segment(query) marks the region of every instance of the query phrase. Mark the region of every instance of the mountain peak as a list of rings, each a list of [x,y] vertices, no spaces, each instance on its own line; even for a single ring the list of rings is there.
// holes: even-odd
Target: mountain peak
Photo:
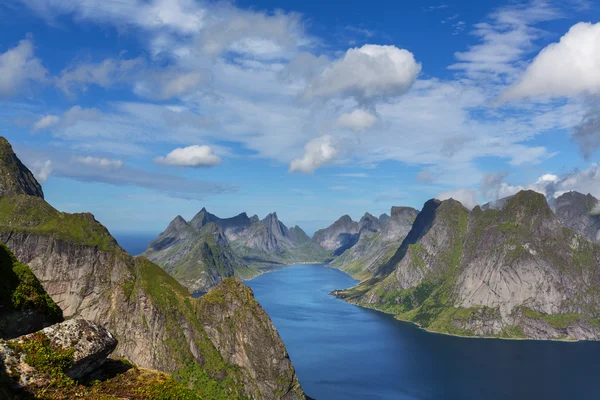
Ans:
[[[4,137],[0,137],[0,195],[22,194],[44,198],[42,188],[35,178],[33,174],[19,159],[14,152],[10,143]]]

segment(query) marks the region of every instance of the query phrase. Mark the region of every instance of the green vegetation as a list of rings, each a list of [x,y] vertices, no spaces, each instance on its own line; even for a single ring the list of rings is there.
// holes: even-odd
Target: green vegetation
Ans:
[[[159,267],[143,257],[136,257],[136,267],[139,278],[133,290],[142,290],[162,312],[165,318],[164,327],[167,331],[165,345],[168,349],[168,353],[181,368],[173,374],[174,378],[183,383],[204,398],[217,399],[242,398],[243,386],[239,368],[225,362],[219,352],[206,335],[199,316],[204,315],[200,312],[201,303],[212,296],[216,296],[219,292],[212,291],[198,300],[190,298],[188,291],[184,288],[171,276]],[[181,329],[181,325],[184,320],[195,329],[194,341],[200,357],[204,361],[201,366],[194,358],[188,347],[188,340]]]
[[[50,236],[80,245],[95,246],[104,251],[114,251],[119,247],[106,228],[94,219],[93,215],[88,213],[72,214],[59,212],[39,197],[24,195],[0,196],[0,230],[22,233],[29,233],[44,236]]]
[[[12,310],[21,311],[27,309],[34,309],[46,316],[50,322],[60,322],[62,319],[62,312],[55,302],[49,297],[36,277],[28,267],[18,262],[10,251],[4,244],[0,243],[0,275],[2,279],[0,282],[0,305],[5,310]]]
[[[0,393],[3,399],[22,398],[53,400],[77,398],[91,400],[116,400],[125,398],[133,400],[147,399],[152,400],[200,400],[214,397],[203,397],[174,380],[169,376],[163,373],[138,368],[127,362],[112,360],[108,364],[118,364],[117,373],[109,373],[107,379],[88,382],[78,382],[67,376],[65,372],[69,370],[73,364],[74,356],[74,349],[65,349],[53,346],[50,340],[43,333],[39,332],[28,336],[21,342],[8,342],[7,346],[12,349],[16,357],[24,356],[24,361],[38,372],[41,381],[48,382],[43,385],[29,387],[25,393],[12,393],[9,388],[11,384],[10,378],[5,377],[0,386]],[[18,379],[17,375],[12,379]]]

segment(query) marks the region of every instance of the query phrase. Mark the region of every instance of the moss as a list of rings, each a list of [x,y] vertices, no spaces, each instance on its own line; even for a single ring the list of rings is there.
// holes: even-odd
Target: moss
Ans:
[[[28,267],[16,261],[15,257],[5,245],[0,243],[0,275],[2,279],[0,283],[0,304],[8,309],[16,310],[20,311],[28,309],[34,309],[47,316],[50,322],[59,322],[63,320],[62,312],[56,303],[49,297],[36,277]]]
[[[105,251],[114,251],[118,249],[118,245],[109,233],[107,229],[94,219],[90,213],[71,214],[59,212],[39,197],[24,195],[0,196],[0,230],[35,234],[45,236],[52,236],[59,239],[82,245],[95,246]]]
[[[549,323],[553,327],[557,329],[564,329],[570,326],[575,322],[579,320],[588,320],[587,317],[577,313],[559,314],[547,314],[538,312],[525,307],[520,308],[525,317],[535,319],[541,320]]]

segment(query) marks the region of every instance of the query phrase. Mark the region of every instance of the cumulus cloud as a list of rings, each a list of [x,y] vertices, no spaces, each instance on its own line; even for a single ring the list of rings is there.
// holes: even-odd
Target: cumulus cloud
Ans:
[[[178,148],[173,150],[165,157],[158,157],[154,159],[154,162],[158,164],[173,166],[190,167],[210,167],[220,164],[221,160],[218,156],[214,154],[213,150],[210,146],[204,145],[194,145],[183,148]]]
[[[308,100],[315,98],[351,97],[361,104],[366,104],[378,100],[386,100],[406,93],[413,84],[421,70],[421,64],[416,62],[413,54],[407,50],[398,48],[394,46],[385,46],[368,44],[358,48],[352,48],[347,51],[344,57],[333,62],[308,84],[303,97]]]
[[[40,165],[38,163],[38,167],[34,174],[35,174],[36,179],[41,183],[43,183],[49,178],[53,171],[53,168],[51,160],[46,160],[45,162]]]
[[[550,44],[539,53],[528,67],[517,84],[507,90],[501,97],[505,100],[543,96],[556,97],[583,94],[600,95],[600,58],[600,23],[593,24],[581,22],[571,27],[558,43]]]
[[[337,125],[342,128],[349,129],[355,131],[363,131],[373,126],[377,121],[377,116],[369,112],[362,109],[356,109],[350,113],[346,113],[339,116],[337,120]]]
[[[35,81],[46,81],[47,70],[42,65],[40,60],[34,56],[33,45],[30,40],[21,40],[16,47],[10,48],[5,52],[0,54],[0,97],[8,97],[17,94],[28,82]]]
[[[584,194],[589,193],[596,197],[600,197],[600,164],[594,163],[588,169],[582,170],[574,170],[568,173],[559,176],[552,174],[545,174],[539,178],[536,182],[530,185],[529,188],[544,194],[550,201],[568,191],[577,191]]]
[[[292,160],[290,164],[289,171],[292,172],[313,173],[318,168],[332,161],[338,153],[338,149],[334,145],[332,136],[327,135],[313,139],[305,145],[305,152],[302,157]]]
[[[524,188],[518,185],[514,186],[509,184],[504,181],[508,174],[507,172],[501,172],[499,173],[493,173],[485,174],[480,185],[481,192],[484,198],[488,200],[495,200],[510,196],[515,194]]]
[[[434,198],[441,200],[453,199],[458,201],[470,210],[477,205],[477,197],[475,191],[466,189],[459,189],[457,190],[440,193]]]
[[[55,126],[60,120],[61,119],[57,116],[53,115],[48,115],[41,118],[41,119],[34,123],[31,129],[31,132],[34,133],[40,130],[46,129],[50,127]]]
[[[109,170],[113,170],[121,168],[123,166],[123,162],[120,160],[116,160],[107,158],[103,158],[88,156],[84,157],[75,157],[74,160],[79,163],[92,167],[100,168]]]

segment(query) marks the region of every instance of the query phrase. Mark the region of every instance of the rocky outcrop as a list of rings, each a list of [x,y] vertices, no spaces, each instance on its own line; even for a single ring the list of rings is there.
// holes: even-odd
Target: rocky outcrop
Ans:
[[[376,277],[350,290],[338,292],[339,296],[354,302],[389,312],[433,331],[464,335],[537,338],[542,339],[600,339],[600,333],[600,296],[600,247],[562,225],[548,205],[543,195],[530,191],[522,191],[503,202],[500,209],[490,207],[484,210],[477,206],[470,212],[455,200],[429,200],[417,217],[410,232],[399,249]]]
[[[40,197],[44,197],[41,185],[37,182],[32,173],[18,158],[15,154],[9,142],[4,137],[0,137],[0,195],[23,194]]]
[[[44,369],[59,368],[62,363],[67,364],[64,373],[72,379],[79,379],[96,370],[102,366],[117,345],[117,341],[104,327],[82,319],[74,319],[48,327],[36,333],[23,336],[7,341],[0,341],[0,363],[5,373],[12,377],[19,378],[13,383],[18,387],[25,388],[35,386],[44,386],[48,384],[48,377]],[[44,355],[49,360],[41,360],[36,352],[41,352],[45,347],[62,355],[53,359],[44,351]]]
[[[554,203],[554,207],[556,215],[563,225],[583,235],[596,243],[600,243],[600,201],[590,194],[584,195],[578,192],[572,191],[563,194],[556,199]]]
[[[270,319],[254,298],[251,289],[245,286],[238,280],[234,278],[228,278],[223,281],[210,292],[201,298],[201,309],[208,318],[204,321],[204,326],[208,335],[215,346],[224,356],[226,361],[242,368],[250,373],[246,378],[246,385],[255,385],[261,397],[266,399],[273,398],[273,392],[279,393],[277,398],[289,400],[305,398],[299,384],[293,367],[286,350],[277,332]]]

